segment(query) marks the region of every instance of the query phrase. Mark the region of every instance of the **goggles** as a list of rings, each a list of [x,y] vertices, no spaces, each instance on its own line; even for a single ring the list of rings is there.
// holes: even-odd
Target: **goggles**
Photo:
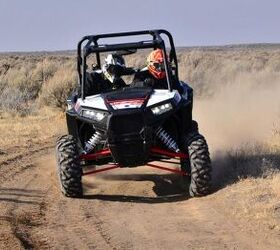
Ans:
[[[158,71],[165,71],[165,67],[163,61],[162,63],[156,62],[152,62],[151,65]]]
[[[109,68],[108,66],[107,70],[110,74],[118,76],[122,75],[124,69],[122,69],[124,68],[118,65],[109,65]]]

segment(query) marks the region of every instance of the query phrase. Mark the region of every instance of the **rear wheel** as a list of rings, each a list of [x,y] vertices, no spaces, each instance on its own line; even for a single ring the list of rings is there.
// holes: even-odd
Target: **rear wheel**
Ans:
[[[64,195],[70,197],[82,197],[83,193],[82,184],[82,169],[80,164],[78,151],[77,148],[77,144],[75,138],[71,135],[65,135],[58,138],[56,146],[56,151],[58,171],[59,180],[61,185],[61,190]]]

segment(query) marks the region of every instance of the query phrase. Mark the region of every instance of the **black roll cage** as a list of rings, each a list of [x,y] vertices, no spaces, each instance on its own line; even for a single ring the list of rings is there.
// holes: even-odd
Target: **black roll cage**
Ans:
[[[172,36],[168,31],[162,29],[158,30],[150,30],[138,31],[115,33],[103,34],[95,35],[91,35],[83,37],[78,43],[77,48],[77,67],[79,79],[79,83],[81,86],[81,98],[84,99],[84,89],[86,77],[86,62],[87,58],[90,54],[95,53],[97,61],[97,67],[101,68],[100,57],[100,53],[103,52],[138,49],[151,48],[156,49],[158,48],[163,50],[164,56],[164,63],[168,86],[169,91],[172,91],[171,76],[172,71],[174,69],[175,79],[178,79],[178,65],[176,53],[174,44]],[[113,44],[98,44],[98,40],[102,38],[109,38],[129,36],[138,36],[141,35],[151,35],[153,39],[136,42]],[[170,48],[169,57],[169,63],[167,63],[167,54],[164,40],[162,39],[161,34],[168,36]],[[82,48],[82,46],[86,41],[86,43]],[[173,65],[171,70],[170,65]]]

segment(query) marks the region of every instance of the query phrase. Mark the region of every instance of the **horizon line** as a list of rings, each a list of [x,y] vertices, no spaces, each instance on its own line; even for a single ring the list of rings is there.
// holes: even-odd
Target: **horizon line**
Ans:
[[[271,43],[266,42],[262,43],[232,43],[221,45],[203,45],[183,46],[175,46],[175,48],[180,49],[214,49],[225,48],[229,49],[248,48],[259,48],[272,46],[273,47],[278,47],[278,45],[280,49],[280,42],[278,43]],[[43,53],[50,54],[63,53],[67,53],[71,54],[76,52],[76,49],[72,48],[74,49],[70,49],[40,50],[19,50],[1,51],[0,49],[0,54],[45,54]]]

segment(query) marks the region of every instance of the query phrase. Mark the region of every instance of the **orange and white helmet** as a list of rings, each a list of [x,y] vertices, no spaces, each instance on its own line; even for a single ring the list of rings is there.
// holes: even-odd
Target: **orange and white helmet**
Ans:
[[[147,59],[147,66],[150,73],[157,79],[162,79],[166,77],[166,74],[164,64],[164,55],[162,49],[155,49],[157,50],[153,50],[149,55]]]

